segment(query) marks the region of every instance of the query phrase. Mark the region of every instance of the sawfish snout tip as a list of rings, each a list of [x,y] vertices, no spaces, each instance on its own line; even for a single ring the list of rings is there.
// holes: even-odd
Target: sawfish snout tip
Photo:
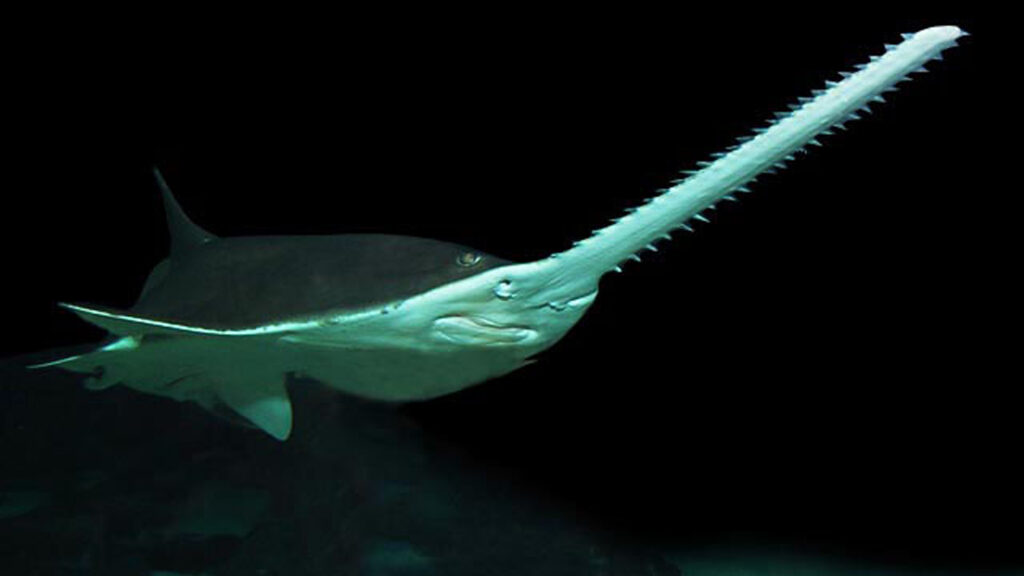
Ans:
[[[954,25],[944,25],[925,28],[913,35],[917,37],[925,36],[930,37],[937,41],[954,41],[963,37],[969,36],[969,33]]]

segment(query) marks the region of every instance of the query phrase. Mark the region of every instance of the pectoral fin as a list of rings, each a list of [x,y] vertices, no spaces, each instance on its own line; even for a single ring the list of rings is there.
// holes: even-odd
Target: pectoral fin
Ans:
[[[158,320],[135,315],[129,312],[93,306],[84,306],[60,302],[59,306],[73,312],[84,320],[114,334],[125,336],[129,335],[152,334],[179,335],[196,333],[200,334],[210,332],[199,327],[192,327]]]

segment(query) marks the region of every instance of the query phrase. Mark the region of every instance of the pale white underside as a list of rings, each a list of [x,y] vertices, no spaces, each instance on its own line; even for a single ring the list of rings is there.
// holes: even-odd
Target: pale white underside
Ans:
[[[43,364],[92,375],[86,386],[97,390],[120,384],[142,392],[182,401],[193,401],[211,410],[222,402],[277,439],[289,437],[293,417],[285,386],[289,374],[297,374],[350,394],[383,401],[417,401],[445,395],[518,369],[534,354],[557,342],[596,298],[596,292],[574,299],[557,310],[548,306],[535,306],[514,315],[491,293],[495,275],[529,265],[515,265],[459,281],[403,301],[356,312],[326,313],[318,318],[275,323],[238,330],[217,330],[148,319],[75,305],[63,306],[121,338],[91,353]]]

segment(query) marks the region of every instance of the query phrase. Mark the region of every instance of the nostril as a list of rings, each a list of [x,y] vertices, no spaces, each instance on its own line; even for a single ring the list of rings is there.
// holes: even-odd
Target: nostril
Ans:
[[[514,295],[511,282],[507,280],[502,280],[494,289],[494,294],[498,299],[507,300],[513,298]]]

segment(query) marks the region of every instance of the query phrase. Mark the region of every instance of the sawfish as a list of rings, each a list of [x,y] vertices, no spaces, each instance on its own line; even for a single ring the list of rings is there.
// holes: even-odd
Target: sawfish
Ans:
[[[449,394],[518,369],[563,338],[595,301],[600,279],[680,229],[691,230],[692,221],[707,221],[702,212],[744,191],[762,173],[775,171],[821,137],[841,128],[917,71],[965,34],[955,26],[939,26],[904,35],[902,41],[790,107],[749,137],[706,161],[654,197],[564,250],[534,262],[516,263],[460,245],[435,240],[384,234],[228,237],[220,238],[196,225],[179,206],[159,171],[154,172],[163,197],[171,239],[170,255],[152,270],[134,307],[124,310],[74,304],[60,304],[111,335],[90,352],[36,365],[87,374],[86,387],[97,390],[120,384],[145,393],[196,403],[212,412],[229,413],[283,441],[291,434],[294,416],[286,385],[298,375],[355,396],[393,402],[425,400]]]

